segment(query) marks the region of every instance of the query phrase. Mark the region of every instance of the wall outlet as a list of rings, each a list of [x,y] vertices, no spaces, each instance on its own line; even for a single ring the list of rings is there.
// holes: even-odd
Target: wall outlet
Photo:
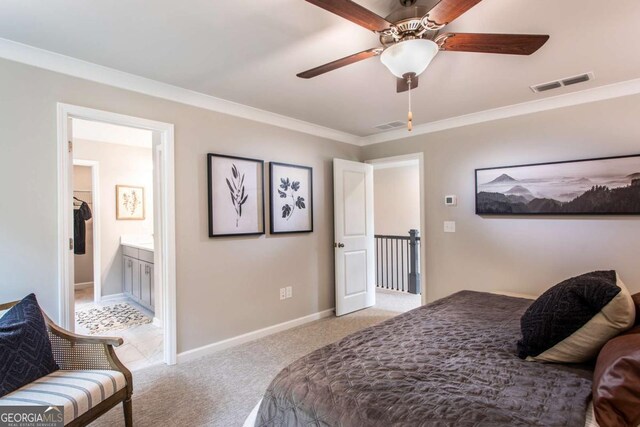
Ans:
[[[286,289],[284,288],[280,288],[279,292],[280,298],[280,300],[282,300],[286,299]]]
[[[456,231],[456,223],[453,221],[445,221],[444,224],[444,232],[455,233]]]
[[[292,286],[288,286],[287,288],[286,286],[286,298],[291,298],[292,296]]]

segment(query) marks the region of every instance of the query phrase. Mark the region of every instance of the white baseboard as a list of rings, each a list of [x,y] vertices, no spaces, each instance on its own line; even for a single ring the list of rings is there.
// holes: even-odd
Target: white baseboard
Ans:
[[[117,293],[119,294],[114,294],[102,296],[100,299],[100,302],[107,302],[112,300],[116,300],[126,298],[126,295],[123,293]]]
[[[94,282],[81,282],[83,283],[78,283],[74,284],[74,288],[76,289],[80,289],[89,288],[94,286]]]
[[[332,316],[334,312],[334,308],[326,310],[281,323],[237,336],[200,347],[177,354],[177,363],[182,363],[197,359],[216,352],[254,340],[279,332],[283,331],[314,321]]]

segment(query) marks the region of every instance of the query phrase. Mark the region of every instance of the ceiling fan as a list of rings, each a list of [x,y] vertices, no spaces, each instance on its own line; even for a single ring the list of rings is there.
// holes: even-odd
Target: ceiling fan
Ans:
[[[549,35],[505,34],[453,33],[439,33],[442,29],[482,0],[441,0],[431,9],[424,6],[415,6],[416,0],[399,0],[403,8],[383,18],[351,0],[306,0],[306,1],[355,23],[378,34],[382,46],[369,49],[328,63],[297,74],[298,77],[308,79],[375,56],[380,56],[381,61],[397,79],[397,92],[409,91],[408,131],[412,130],[412,115],[410,105],[410,91],[418,86],[418,77],[428,66],[439,51],[448,51],[527,55],[534,53],[549,40]]]

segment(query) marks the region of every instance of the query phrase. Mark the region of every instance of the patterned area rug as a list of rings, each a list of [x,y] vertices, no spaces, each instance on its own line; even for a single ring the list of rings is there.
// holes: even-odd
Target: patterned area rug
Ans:
[[[96,307],[76,312],[76,319],[78,324],[87,329],[89,334],[99,334],[108,331],[126,329],[134,326],[151,323],[152,319],[142,313],[127,303],[121,303],[103,307]]]

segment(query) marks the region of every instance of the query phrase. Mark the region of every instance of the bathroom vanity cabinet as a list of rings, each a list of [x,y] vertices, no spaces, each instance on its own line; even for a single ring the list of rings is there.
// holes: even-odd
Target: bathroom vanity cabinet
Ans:
[[[123,293],[134,301],[153,312],[155,311],[154,290],[154,253],[152,251],[122,244],[123,262]]]

